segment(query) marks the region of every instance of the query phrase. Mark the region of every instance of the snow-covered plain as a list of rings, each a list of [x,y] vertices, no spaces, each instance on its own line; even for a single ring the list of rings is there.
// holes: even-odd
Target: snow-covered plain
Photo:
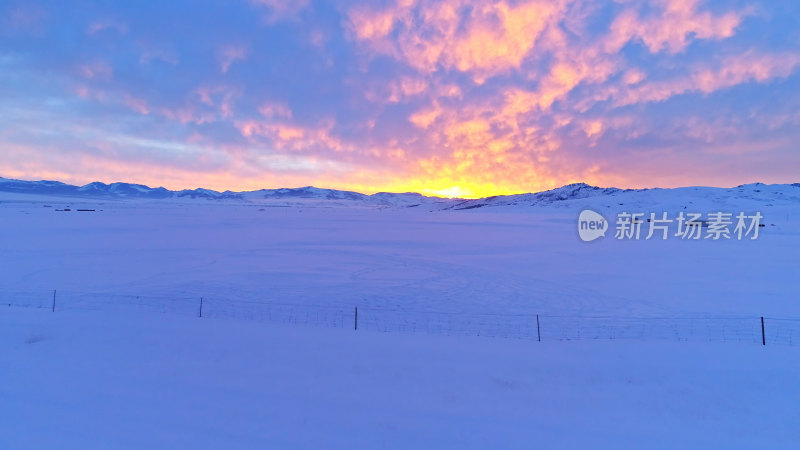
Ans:
[[[559,317],[664,318],[677,320],[712,317],[744,320],[760,333],[758,317],[800,319],[797,258],[800,247],[800,186],[750,185],[732,189],[688,188],[675,190],[607,191],[579,185],[549,193],[467,201],[386,196],[364,198],[306,190],[299,196],[269,193],[219,198],[128,198],[124,196],[11,192],[0,193],[0,304],[11,304],[0,313],[0,448],[529,448],[676,448],[790,448],[800,440],[798,346],[760,345],[735,333],[717,343],[642,339],[581,341],[547,339]],[[612,235],[588,244],[577,239],[577,215],[588,207],[612,220],[616,212],[760,212],[765,216],[758,240],[614,240]],[[439,326],[432,336],[429,317],[473,316],[522,317],[529,327],[536,313],[542,317],[543,341],[466,336]],[[292,305],[299,311],[335,311],[334,328],[286,325],[263,319],[258,305]],[[416,333],[376,333],[369,320],[384,310],[425,323]],[[362,327],[353,332],[350,313],[359,306]],[[196,318],[199,298],[206,302],[204,319]],[[57,312],[49,312],[53,291],[57,290]]]
[[[800,437],[797,413],[800,365],[796,347],[664,342],[608,341],[541,342],[475,337],[442,337],[419,334],[355,332],[351,330],[281,326],[250,321],[202,320],[176,316],[69,311],[52,314],[30,309],[9,309],[0,313],[0,447],[11,449],[167,448],[218,449],[240,448],[311,449],[327,448],[390,449],[651,448],[795,448]]]

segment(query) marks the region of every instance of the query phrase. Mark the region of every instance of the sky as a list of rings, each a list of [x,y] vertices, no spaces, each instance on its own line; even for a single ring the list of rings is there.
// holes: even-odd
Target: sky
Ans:
[[[604,0],[463,0],[315,1],[311,0],[175,1],[0,1],[0,177],[55,180],[76,184],[124,181],[177,189],[201,187],[220,190],[246,190],[310,185],[370,193],[386,191],[469,197],[539,191],[577,182],[626,188],[702,185],[728,187],[750,182],[783,183],[800,182],[800,1]]]

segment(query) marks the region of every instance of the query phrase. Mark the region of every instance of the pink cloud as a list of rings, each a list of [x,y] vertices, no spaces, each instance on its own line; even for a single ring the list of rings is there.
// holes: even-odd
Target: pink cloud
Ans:
[[[426,79],[414,77],[405,77],[391,84],[392,93],[392,97],[396,101],[406,98],[415,96],[424,92],[428,89],[429,85]]]
[[[214,114],[210,112],[200,110],[192,105],[187,105],[175,108],[163,107],[159,108],[155,111],[162,116],[170,120],[178,121],[184,124],[192,123],[197,124],[209,123],[217,121],[218,117]]]
[[[423,129],[428,128],[442,113],[442,109],[436,104],[431,107],[416,112],[409,117],[409,121],[418,127]]]
[[[684,49],[692,39],[724,39],[732,36],[746,14],[745,12],[731,12],[715,15],[708,11],[698,11],[699,0],[661,0],[656,2],[660,7],[659,13],[648,17],[641,17],[638,1],[634,7],[627,9],[617,16],[611,26],[611,32],[606,41],[606,46],[609,51],[617,51],[630,40],[640,40],[653,53],[664,51],[675,53]]]
[[[96,80],[108,81],[113,78],[113,70],[110,65],[101,61],[81,65],[79,68],[80,75],[87,79]]]
[[[263,104],[259,107],[259,111],[261,115],[268,119],[277,118],[291,119],[293,116],[291,109],[287,105],[280,103],[268,102]]]
[[[192,92],[192,96],[202,104],[211,107],[216,107],[221,118],[231,118],[234,114],[233,106],[236,99],[241,94],[240,89],[224,85],[218,85],[216,86],[202,86],[196,89]]]
[[[312,30],[309,34],[309,42],[314,46],[319,48],[323,47],[326,41],[326,37],[325,33],[321,30]]]
[[[310,0],[294,0],[290,1],[280,0],[250,0],[250,3],[259,7],[266,8],[267,12],[265,19],[269,24],[277,21],[291,18],[295,16],[303,10],[309,7]]]
[[[154,61],[159,61],[174,65],[179,64],[179,59],[174,52],[166,49],[149,47],[142,50],[139,57],[139,64],[148,64]]]
[[[367,100],[377,103],[396,103],[408,101],[409,99],[420,96],[437,87],[424,77],[417,77],[405,76],[392,81],[388,81],[381,80],[374,82],[365,90],[364,95]]]
[[[333,135],[334,122],[323,123],[317,126],[309,126],[271,121],[253,120],[245,120],[234,123],[244,137],[257,141],[261,138],[265,138],[274,149],[292,151],[306,151],[315,150],[325,152],[337,152],[353,150],[352,148]]]
[[[88,35],[92,36],[107,30],[113,30],[122,35],[128,33],[128,28],[127,24],[113,20],[108,19],[104,19],[93,22],[87,27],[86,32]]]
[[[635,68],[628,70],[624,73],[623,78],[623,82],[628,85],[632,85],[637,84],[641,82],[646,79],[647,75],[642,71],[638,69]]]
[[[124,105],[138,113],[144,115],[150,114],[150,109],[147,104],[146,100],[141,98],[135,97],[129,94],[124,94],[122,101]]]
[[[248,53],[247,49],[241,46],[229,45],[221,48],[218,52],[217,57],[220,67],[220,71],[222,74],[226,74],[234,62],[245,60]]]
[[[11,10],[6,16],[2,22],[6,24],[9,28],[29,33],[36,35],[40,35],[44,33],[45,20],[47,19],[48,14],[42,7],[32,4],[23,4]]]
[[[743,54],[726,58],[719,65],[713,66],[706,64],[696,67],[687,75],[668,80],[648,83],[629,89],[619,91],[614,97],[617,106],[639,103],[664,101],[673,96],[693,92],[700,92],[706,94],[748,82],[764,83],[791,75],[800,64],[800,54],[793,53],[779,54],[760,54],[753,52],[748,52]]]

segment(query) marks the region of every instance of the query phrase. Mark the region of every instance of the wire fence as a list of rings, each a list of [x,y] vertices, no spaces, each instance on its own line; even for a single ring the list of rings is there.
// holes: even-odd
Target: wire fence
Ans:
[[[354,329],[360,331],[420,333],[451,336],[479,336],[547,341],[588,340],[666,340],[696,342],[734,342],[764,345],[800,345],[800,318],[788,318],[745,316],[690,317],[670,316],[659,317],[647,316],[580,316],[533,314],[495,314],[413,310],[302,303],[298,304],[180,296],[143,296],[100,293],[50,291],[46,292],[0,292],[0,305],[11,307],[26,307],[48,309],[54,312],[74,310],[88,311],[153,312],[205,318],[218,318],[256,321],[280,324]]]

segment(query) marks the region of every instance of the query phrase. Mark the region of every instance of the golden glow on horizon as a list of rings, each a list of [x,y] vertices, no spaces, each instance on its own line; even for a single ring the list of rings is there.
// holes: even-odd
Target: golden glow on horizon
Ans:
[[[452,198],[465,198],[470,199],[481,198],[498,195],[507,195],[542,190],[535,186],[526,189],[495,185],[490,183],[466,182],[462,180],[442,179],[438,180],[432,179],[428,180],[413,179],[390,185],[376,191],[374,186],[362,186],[351,189],[359,192],[372,193],[381,191],[388,192],[415,192],[428,196]]]
[[[453,198],[461,198],[470,196],[473,192],[469,189],[466,189],[459,186],[454,186],[454,187],[438,190],[431,190],[431,192],[438,196]]]
[[[237,177],[230,174],[210,174],[200,175],[189,173],[155,173],[131,175],[119,170],[110,175],[98,176],[90,174],[77,175],[59,171],[48,171],[31,173],[17,170],[1,170],[0,177],[12,179],[60,181],[69,184],[80,186],[96,181],[108,184],[118,182],[140,184],[153,188],[162,187],[175,191],[187,189],[204,188],[221,192],[228,191],[238,192],[265,189],[296,188],[310,185],[318,188],[359,192],[369,195],[379,192],[401,193],[412,192],[435,197],[475,199],[498,195],[504,195],[542,191],[556,186],[517,188],[488,184],[456,182],[452,180],[424,180],[416,179],[382,184],[352,183],[344,183],[339,180],[316,178],[296,177],[276,179],[272,178],[251,178]]]
[[[52,180],[80,186],[96,181],[108,184],[118,182],[142,184],[153,188],[162,187],[175,191],[202,188],[218,191],[254,191],[262,189],[294,188],[312,185],[318,188],[353,191],[369,195],[379,192],[403,193],[413,192],[428,196],[467,198],[475,198],[543,191],[576,182],[584,182],[595,185],[625,187],[641,187],[635,181],[593,171],[586,173],[538,173],[527,164],[517,164],[510,168],[505,168],[502,182],[494,182],[491,172],[474,166],[458,167],[449,162],[443,161],[398,173],[365,170],[328,172],[317,174],[290,172],[263,172],[236,165],[235,170],[198,172],[188,169],[160,166],[143,162],[121,162],[93,157],[82,159],[79,172],[68,172],[64,170],[42,170],[35,167],[20,168],[0,164],[0,176],[24,180]],[[30,154],[35,150],[21,145],[11,148],[21,154]]]

